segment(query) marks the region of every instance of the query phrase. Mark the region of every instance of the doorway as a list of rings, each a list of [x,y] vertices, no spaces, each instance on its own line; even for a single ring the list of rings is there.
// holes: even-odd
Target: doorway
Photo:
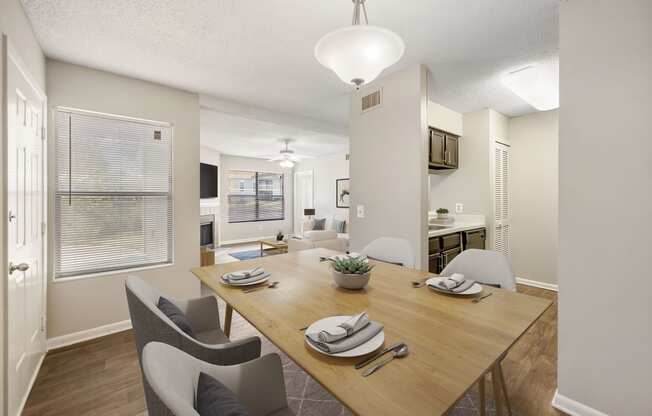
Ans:
[[[301,236],[303,232],[304,209],[310,208],[314,208],[314,174],[313,170],[295,172],[294,177],[294,235]]]

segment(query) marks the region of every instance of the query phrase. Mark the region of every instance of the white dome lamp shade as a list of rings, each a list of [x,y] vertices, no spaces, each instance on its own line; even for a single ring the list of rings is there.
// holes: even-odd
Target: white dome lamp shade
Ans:
[[[362,84],[369,83],[379,76],[383,70],[399,61],[405,51],[405,45],[402,39],[395,33],[387,29],[367,24],[365,0],[354,0],[353,25],[337,29],[323,36],[318,42],[315,48],[315,56],[318,62],[324,66],[334,71],[343,82],[352,84],[359,88]],[[365,24],[360,24],[360,11],[364,13]]]

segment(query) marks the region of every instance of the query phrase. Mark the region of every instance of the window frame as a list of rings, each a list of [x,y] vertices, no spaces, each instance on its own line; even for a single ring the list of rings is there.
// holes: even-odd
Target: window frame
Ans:
[[[175,220],[174,175],[174,138],[175,128],[174,123],[116,114],[107,113],[64,106],[54,106],[52,114],[54,133],[52,137],[52,152],[54,156],[52,161],[53,171],[51,172],[55,182],[54,186],[49,186],[49,200],[55,201],[58,195],[56,181],[58,169],[57,148],[57,139],[58,135],[56,117],[59,112],[117,120],[145,124],[149,126],[157,126],[170,129],[170,169],[169,190],[168,194],[170,199],[171,221],[170,228],[171,232],[169,244],[170,250],[169,261],[125,267],[117,269],[103,270],[67,276],[56,277],[56,266],[58,240],[55,232],[57,216],[54,208],[56,201],[53,205],[51,224],[48,228],[53,228],[47,232],[51,237],[52,247],[50,251],[52,260],[49,274],[51,283],[60,283],[89,278],[102,277],[169,267],[175,265],[175,243],[176,239]]]
[[[228,223],[233,224],[252,223],[259,222],[282,221],[286,221],[285,196],[285,173],[281,172],[274,172],[254,170],[238,169],[232,169],[226,172],[228,189],[226,194],[227,204]],[[255,173],[255,185],[254,187],[256,194],[255,194],[256,214],[257,219],[251,220],[232,221],[230,218],[230,204],[229,197],[231,196],[230,191],[230,183],[229,172],[238,172]],[[259,202],[258,195],[259,191],[258,184],[258,174],[280,175],[281,179],[280,183],[281,187],[282,202],[281,206],[282,210],[282,217],[274,219],[260,219],[259,216],[260,211],[259,208]]]

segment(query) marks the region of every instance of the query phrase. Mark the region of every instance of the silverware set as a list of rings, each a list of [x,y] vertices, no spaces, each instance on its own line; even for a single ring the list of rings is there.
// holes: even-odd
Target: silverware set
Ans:
[[[489,293],[480,297],[474,298],[472,301],[472,303],[478,303],[484,299],[492,295],[494,293],[492,292]]]
[[[270,288],[268,289],[273,289],[277,287],[280,282],[278,281],[274,281],[266,285],[254,287],[252,288],[243,290],[243,293],[249,293],[260,290]]]
[[[362,372],[362,376],[366,377],[372,374],[396,358],[402,358],[408,355],[409,351],[407,344],[403,342],[399,342],[385,349],[373,356],[355,365],[355,369],[360,369],[375,361],[379,358],[389,353],[391,353],[390,357],[368,368]]]

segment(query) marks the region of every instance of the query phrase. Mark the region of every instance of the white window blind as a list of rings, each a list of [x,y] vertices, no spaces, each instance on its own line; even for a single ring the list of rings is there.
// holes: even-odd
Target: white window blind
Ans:
[[[171,183],[172,128],[169,124],[131,119],[122,117],[58,109],[55,116],[56,164],[55,209],[55,278],[60,278],[168,263],[172,263],[173,225]]]
[[[227,175],[228,185],[228,205],[229,223],[280,220],[284,220],[284,191],[283,184],[284,174],[274,173],[243,171],[228,171]]]

